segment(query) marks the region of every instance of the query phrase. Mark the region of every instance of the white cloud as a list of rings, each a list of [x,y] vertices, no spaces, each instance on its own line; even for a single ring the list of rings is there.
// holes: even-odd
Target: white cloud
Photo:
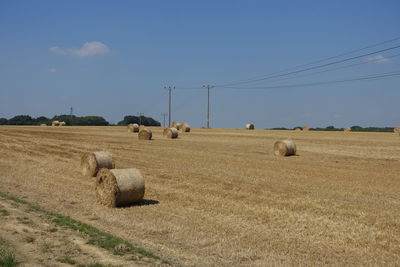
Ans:
[[[78,49],[68,48],[61,48],[57,46],[50,47],[49,50],[54,53],[62,55],[66,55],[66,54],[79,56],[83,57],[84,56],[92,56],[98,54],[105,54],[109,53],[110,50],[107,45],[104,44],[100,42],[94,41],[92,42],[86,42],[82,47]]]
[[[49,67],[48,72],[53,73],[55,73],[57,70],[54,68],[50,68]]]
[[[366,61],[368,62],[383,63],[389,62],[392,60],[381,55],[376,55],[378,56],[369,57]]]
[[[56,46],[52,47],[51,47],[48,49],[54,53],[63,55],[67,53],[62,49]]]

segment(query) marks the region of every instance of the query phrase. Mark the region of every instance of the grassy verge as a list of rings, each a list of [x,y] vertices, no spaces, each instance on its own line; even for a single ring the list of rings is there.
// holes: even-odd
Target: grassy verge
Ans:
[[[3,267],[12,267],[17,266],[18,263],[17,262],[15,258],[15,255],[12,253],[7,245],[6,241],[4,240],[0,237],[0,266]]]
[[[92,226],[73,219],[67,216],[64,216],[60,214],[47,211],[38,206],[21,199],[9,195],[4,193],[0,192],[0,197],[6,199],[11,200],[17,203],[27,205],[30,210],[41,213],[47,215],[50,220],[57,225],[62,227],[67,228],[86,234],[89,238],[89,243],[103,248],[110,251],[115,254],[119,255],[130,254],[137,254],[152,259],[161,260],[160,258],[152,253],[147,251],[143,248],[134,246],[129,242],[102,231]],[[162,263],[170,265],[171,263],[166,260],[162,260]]]

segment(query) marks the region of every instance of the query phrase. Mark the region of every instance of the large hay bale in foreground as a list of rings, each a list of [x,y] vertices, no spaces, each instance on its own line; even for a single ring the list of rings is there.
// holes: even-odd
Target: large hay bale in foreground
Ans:
[[[190,132],[191,129],[189,124],[188,123],[184,123],[180,126],[180,130],[183,132]]]
[[[115,164],[112,158],[109,153],[101,151],[99,152],[92,152],[84,153],[81,159],[81,169],[84,176],[96,177],[98,171],[102,168],[113,169],[115,168]]]
[[[151,140],[152,138],[152,131],[149,129],[144,128],[139,131],[138,136],[139,140]]]
[[[165,128],[163,132],[163,136],[166,138],[174,139],[178,137],[178,130],[175,128]]]
[[[350,132],[351,130],[351,128],[344,128],[344,130],[343,128],[344,132]]]
[[[139,132],[139,125],[135,123],[136,124],[128,124],[128,132]]]
[[[250,123],[251,124],[246,124],[246,129],[249,130],[254,130],[254,124]]]
[[[96,192],[97,202],[103,205],[110,207],[114,207],[128,205],[143,200],[144,195],[145,191],[145,183],[143,177],[138,169],[132,168],[128,169],[101,169],[98,173],[96,179],[96,184],[95,188]]]
[[[303,131],[309,131],[310,129],[310,127],[308,126],[303,126]]]
[[[287,156],[296,155],[296,147],[295,143],[291,140],[279,140],[281,141],[276,141],[274,145],[274,152],[276,156]]]
[[[59,126],[60,122],[58,121],[52,121],[52,126]]]

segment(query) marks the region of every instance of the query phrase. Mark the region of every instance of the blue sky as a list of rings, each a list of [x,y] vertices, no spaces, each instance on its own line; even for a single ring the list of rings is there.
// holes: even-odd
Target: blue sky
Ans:
[[[135,115],[141,112],[162,122],[161,113],[168,111],[168,95],[163,86],[175,86],[173,93],[172,120],[187,121],[194,127],[205,126],[207,95],[205,90],[189,90],[184,88],[200,87],[205,84],[222,84],[264,75],[394,38],[400,37],[400,1],[394,1],[21,1],[1,0],[0,5],[0,117],[8,118],[21,114],[52,116],[56,114],[67,114],[72,105],[76,115],[99,115],[114,123],[122,119],[124,115]],[[241,85],[244,89],[213,88],[211,94],[211,127],[241,127],[252,121],[258,128],[306,126],[319,127],[331,125],[342,127],[355,125],[368,126],[389,126],[400,125],[400,114],[398,110],[400,76],[385,79],[289,88],[247,89],[254,86],[269,86],[321,82],[389,72],[400,72],[400,57],[391,57],[400,53],[400,48],[334,66],[329,68],[370,61],[370,63],[320,74],[274,82],[267,80],[260,83]],[[399,40],[347,56],[353,56],[399,45]]]

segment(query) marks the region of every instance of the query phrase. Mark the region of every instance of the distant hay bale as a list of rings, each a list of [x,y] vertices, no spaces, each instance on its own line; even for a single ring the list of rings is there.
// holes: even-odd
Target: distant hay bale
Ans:
[[[95,187],[97,202],[108,207],[115,207],[127,205],[143,200],[145,189],[145,183],[142,175],[139,170],[134,168],[126,169],[113,169],[111,170],[103,168],[97,174]]]
[[[251,124],[246,124],[246,129],[249,130],[254,130],[254,124],[249,123]]]
[[[40,126],[47,126],[47,124],[40,124]]]
[[[175,121],[173,121],[170,126],[170,127],[175,128],[177,127],[175,126],[179,123]]]
[[[59,126],[60,122],[58,121],[52,121],[52,126]]]
[[[281,141],[276,141],[274,145],[274,152],[276,156],[287,156],[296,155],[296,147],[295,143],[291,140],[279,140]]]
[[[343,131],[346,132],[350,132],[351,130],[351,128],[344,128]]]
[[[81,159],[81,169],[84,176],[86,176],[95,177],[98,171],[102,168],[114,169],[115,165],[113,160],[109,153],[105,152],[92,152],[87,153],[84,153]]]
[[[178,130],[175,128],[165,128],[163,132],[163,135],[165,138],[174,139],[178,137]]]
[[[152,138],[152,131],[149,129],[144,128],[139,131],[138,136],[139,140],[151,140]]]
[[[139,132],[139,125],[135,123],[136,124],[128,124],[128,132]]]
[[[59,126],[65,126],[67,124],[64,122],[59,122]]]
[[[299,128],[296,128],[293,130],[297,131],[301,131],[303,129]]]
[[[183,123],[180,128],[181,131],[184,132],[190,132],[191,129],[189,124],[187,123]]]
[[[394,127],[394,133],[399,133],[400,135],[400,126],[398,127]]]
[[[309,131],[310,129],[310,127],[308,126],[303,126],[303,131]]]

